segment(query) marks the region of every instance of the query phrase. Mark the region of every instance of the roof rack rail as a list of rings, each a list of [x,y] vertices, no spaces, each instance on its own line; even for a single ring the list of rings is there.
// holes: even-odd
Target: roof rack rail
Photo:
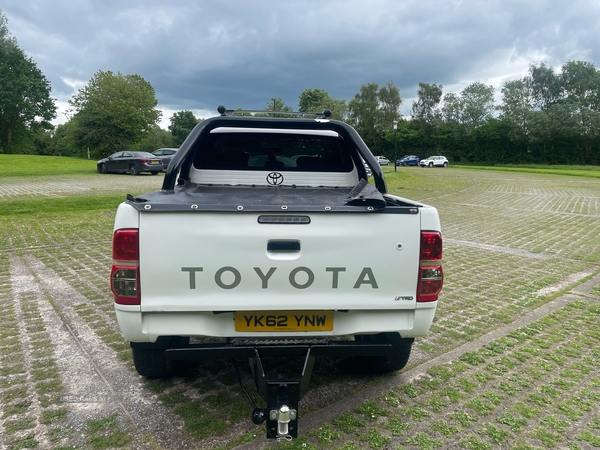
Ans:
[[[312,117],[323,119],[328,119],[331,117],[332,113],[330,109],[326,109],[321,112],[306,112],[284,111],[260,110],[244,110],[240,109],[236,110],[228,110],[225,106],[221,105],[217,109],[218,113],[222,116],[232,116],[236,114],[246,114],[257,113],[275,115],[289,115],[303,117],[307,116]]]

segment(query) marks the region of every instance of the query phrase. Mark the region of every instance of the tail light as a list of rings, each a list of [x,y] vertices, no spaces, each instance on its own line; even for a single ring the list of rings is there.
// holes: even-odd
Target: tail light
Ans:
[[[417,302],[426,302],[437,301],[439,293],[443,285],[443,274],[441,262],[442,256],[442,237],[440,232],[434,231],[421,231],[420,259],[419,278],[417,297]]]
[[[145,158],[143,158],[139,160],[141,161],[139,162],[145,163],[149,160]]]
[[[139,229],[121,229],[116,231],[113,236],[113,262],[111,270],[111,289],[114,295],[115,303],[126,305],[140,305],[141,302],[139,276]]]

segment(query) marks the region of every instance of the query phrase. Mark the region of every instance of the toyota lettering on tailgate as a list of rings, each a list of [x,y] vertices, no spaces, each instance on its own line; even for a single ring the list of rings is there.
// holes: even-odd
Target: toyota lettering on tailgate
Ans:
[[[242,272],[234,267],[230,266],[226,266],[218,269],[212,277],[203,274],[205,268],[201,267],[182,267],[180,271],[189,273],[189,289],[196,289],[197,284],[212,280],[220,289],[233,289],[239,286],[243,277]],[[347,283],[352,283],[353,289],[358,289],[364,286],[374,289],[379,288],[375,275],[370,267],[364,267],[355,279],[345,274],[347,268],[343,267],[325,267],[325,274],[318,276],[325,276],[331,278],[331,289],[338,289],[340,282]],[[309,268],[301,266],[293,269],[287,275],[287,279],[291,287],[298,289],[305,289],[310,287],[315,281],[315,272]],[[260,284],[262,289],[268,289],[270,280],[277,270],[277,267],[271,267],[266,271],[257,266],[253,268],[254,273],[244,276],[251,276],[257,284]]]

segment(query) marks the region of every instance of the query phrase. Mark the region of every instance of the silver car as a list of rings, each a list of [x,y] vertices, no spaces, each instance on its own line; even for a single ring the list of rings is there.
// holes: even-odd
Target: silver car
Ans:
[[[165,169],[167,168],[174,155],[178,152],[178,148],[160,148],[160,149],[153,151],[152,154],[160,158],[161,159]]]

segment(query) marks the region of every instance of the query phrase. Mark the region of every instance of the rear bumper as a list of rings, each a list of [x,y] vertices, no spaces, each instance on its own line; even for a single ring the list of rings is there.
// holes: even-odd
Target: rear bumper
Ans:
[[[146,164],[141,164],[140,167],[140,171],[155,171],[159,172],[165,169],[167,166],[163,164],[152,165]]]
[[[154,342],[161,336],[174,336],[236,338],[291,338],[296,339],[390,332],[397,332],[403,337],[421,337],[427,333],[434,318],[437,302],[420,303],[415,310],[353,310],[345,312],[334,311],[334,328],[331,332],[236,332],[234,328],[234,313],[191,312],[173,313],[141,313],[138,306],[115,305],[116,316],[123,335],[129,342]]]

